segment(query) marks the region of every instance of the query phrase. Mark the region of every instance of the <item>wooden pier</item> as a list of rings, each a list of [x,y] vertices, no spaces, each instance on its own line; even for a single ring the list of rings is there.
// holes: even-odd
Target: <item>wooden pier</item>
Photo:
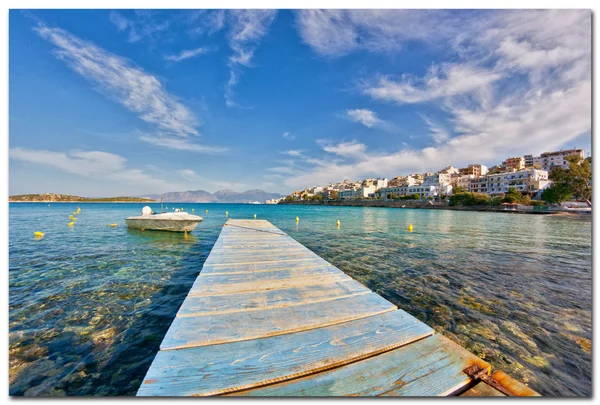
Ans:
[[[168,331],[152,364],[138,391],[137,396],[197,396],[220,395],[256,396],[374,396],[505,395],[489,385],[467,376],[464,369],[477,364],[488,376],[491,366],[351,278],[265,220],[228,220],[201,271]],[[513,395],[536,395],[534,391],[503,374],[492,375]]]

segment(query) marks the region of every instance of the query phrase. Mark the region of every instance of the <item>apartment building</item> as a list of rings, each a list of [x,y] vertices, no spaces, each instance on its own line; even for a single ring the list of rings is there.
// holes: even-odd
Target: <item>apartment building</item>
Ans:
[[[492,174],[472,180],[470,184],[470,191],[474,192],[485,193],[492,196],[505,194],[511,186],[518,191],[523,193],[534,194],[539,190],[545,189],[551,183],[548,179],[548,172],[544,170],[540,170],[531,168],[518,171]]]
[[[487,176],[483,176],[479,177],[475,177],[470,181],[469,186],[469,190],[470,192],[479,193],[483,193],[487,194]]]
[[[511,158],[506,159],[503,163],[503,164],[505,171],[510,172],[517,171],[521,170],[525,168],[525,161],[523,157],[513,157]]]
[[[386,200],[390,198],[393,193],[399,196],[418,194],[421,199],[429,197],[435,197],[438,193],[438,189],[433,185],[412,185],[410,186],[388,187],[379,190],[373,193],[374,197],[377,198],[381,197],[382,200]]]
[[[534,157],[534,164],[538,163],[543,170],[550,171],[552,167],[557,166],[561,166],[566,169],[569,168],[569,163],[566,159],[566,157],[571,156],[577,156],[583,159],[584,157],[584,150],[582,149],[572,148],[574,149],[563,150],[552,152],[547,152],[543,153],[538,157]]]
[[[478,164],[471,164],[466,168],[460,169],[459,174],[464,175],[472,175],[476,177],[482,176],[486,174],[487,174],[488,170],[487,166],[482,165]]]
[[[432,185],[440,187],[451,184],[451,176],[453,175],[439,172],[437,173],[427,173],[424,177],[423,185]]]
[[[524,155],[524,159],[525,167],[533,167],[534,163],[534,156],[530,154],[531,155]]]
[[[452,182],[456,187],[460,187],[464,189],[465,190],[469,190],[471,180],[477,178],[473,175],[459,175],[457,176],[452,178]]]

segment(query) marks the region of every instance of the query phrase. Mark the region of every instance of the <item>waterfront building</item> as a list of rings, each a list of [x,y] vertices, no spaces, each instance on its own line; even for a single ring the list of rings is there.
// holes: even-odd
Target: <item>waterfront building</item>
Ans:
[[[359,198],[364,198],[369,197],[369,194],[373,194],[377,190],[374,185],[364,186],[366,185],[361,185],[351,189],[340,191],[338,195],[339,199],[343,200]]]
[[[487,176],[482,176],[480,177],[475,177],[470,181],[469,186],[469,191],[475,193],[486,193],[487,195]]]
[[[543,170],[550,171],[552,167],[556,166],[560,166],[566,169],[569,168],[569,162],[565,159],[569,156],[577,156],[583,159],[584,157],[584,149],[572,148],[574,149],[563,150],[552,152],[546,152],[542,153],[539,157],[534,157],[534,164],[539,164]]]
[[[277,198],[273,199],[270,199],[265,201],[266,204],[278,204],[279,202],[284,200],[286,198]]]
[[[521,170],[525,168],[525,161],[523,157],[512,157],[507,159],[504,163],[503,161],[504,170],[508,172],[517,171]]]
[[[547,188],[551,183],[548,179],[548,172],[544,170],[540,170],[531,168],[518,171],[493,174],[486,175],[485,191],[477,191],[483,192],[491,196],[501,195],[506,193],[510,187],[514,187],[518,192],[527,193],[531,195],[536,194],[540,190]]]
[[[471,164],[466,168],[460,169],[459,173],[462,175],[472,175],[476,177],[482,176],[488,173],[488,167],[480,164]]]
[[[435,197],[438,193],[438,188],[433,185],[426,185],[422,184],[422,185],[399,186],[382,188],[373,193],[374,198],[379,198],[380,195],[382,200],[386,200],[391,199],[391,195],[394,194],[398,196],[404,196],[409,195],[418,194],[420,199],[430,197]]]

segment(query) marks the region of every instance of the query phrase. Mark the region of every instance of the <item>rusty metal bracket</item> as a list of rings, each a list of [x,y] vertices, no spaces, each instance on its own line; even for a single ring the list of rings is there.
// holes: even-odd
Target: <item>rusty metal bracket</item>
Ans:
[[[485,383],[495,389],[508,396],[515,396],[515,394],[510,391],[489,375],[486,369],[484,369],[477,365],[473,365],[464,369],[463,372],[465,373],[474,380],[479,380]]]

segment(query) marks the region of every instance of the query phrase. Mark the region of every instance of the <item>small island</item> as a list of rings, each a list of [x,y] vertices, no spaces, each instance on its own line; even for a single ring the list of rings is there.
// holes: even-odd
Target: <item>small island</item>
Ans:
[[[148,198],[130,197],[124,196],[116,197],[94,198],[89,198],[64,194],[44,193],[42,194],[29,194],[9,196],[9,202],[150,202],[148,203],[155,202],[155,200]]]

